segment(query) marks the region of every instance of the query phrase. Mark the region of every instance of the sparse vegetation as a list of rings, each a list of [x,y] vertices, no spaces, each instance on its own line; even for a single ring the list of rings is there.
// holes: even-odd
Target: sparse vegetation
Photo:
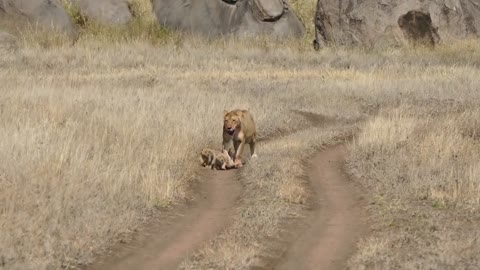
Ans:
[[[78,26],[81,27],[85,27],[87,23],[87,17],[83,14],[82,13],[80,7],[75,3],[70,0],[62,0],[61,4],[62,3],[65,9],[65,10],[70,17],[73,23]]]
[[[311,42],[311,39],[313,39],[314,35],[315,28],[313,22],[317,0],[291,0],[289,2],[295,12],[299,17],[304,24],[306,28],[306,34],[305,39],[307,39],[307,42],[310,46]]]
[[[348,171],[369,190],[372,235],[360,243],[359,250],[350,261],[350,268],[370,269],[467,268],[478,265],[478,210],[479,202],[478,129],[480,42],[475,40],[440,46],[435,50],[401,48],[386,50],[327,49],[317,53],[310,50],[310,42],[269,43],[268,39],[208,41],[180,35],[161,29],[150,18],[135,20],[125,28],[99,26],[86,19],[75,47],[59,38],[23,35],[22,49],[15,56],[0,59],[0,131],[0,261],[9,269],[51,269],[70,268],[91,261],[93,256],[138,226],[150,211],[176,203],[190,196],[189,185],[198,169],[198,149],[220,146],[221,117],[223,109],[246,108],[253,112],[263,141],[258,146],[259,161],[245,166],[240,176],[245,191],[231,226],[184,262],[182,268],[197,269],[202,266],[235,267],[262,265],[263,258],[279,256],[278,240],[286,219],[295,216],[309,199],[308,186],[303,177],[305,161],[315,150],[356,134],[348,162]],[[311,17],[314,1],[295,1],[291,4],[300,14],[312,34]],[[134,14],[144,14],[148,0],[131,3]],[[312,113],[330,120],[325,122],[308,119],[294,110]]]
[[[430,77],[424,79],[431,81],[440,81],[445,87],[440,87],[435,83],[425,84],[418,94],[406,93],[400,105],[380,109],[379,114],[367,122],[352,147],[352,155],[350,159],[350,170],[372,191],[371,208],[373,225],[376,232],[361,244],[359,253],[352,259],[350,264],[352,269],[357,269],[361,266],[371,269],[469,269],[480,264],[479,233],[475,226],[480,220],[478,212],[480,200],[479,146],[478,135],[479,101],[477,77],[478,70],[474,67],[463,66],[453,70],[449,68],[443,79]],[[412,80],[417,81],[412,73]]]

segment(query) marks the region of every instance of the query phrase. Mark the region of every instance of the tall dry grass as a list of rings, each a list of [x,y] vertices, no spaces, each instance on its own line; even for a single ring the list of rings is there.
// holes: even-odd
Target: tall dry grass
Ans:
[[[358,253],[350,259],[349,269],[474,269],[480,263],[479,232],[475,225],[480,221],[478,213],[480,184],[479,175],[478,107],[480,103],[478,71],[480,60],[480,48],[477,40],[448,47],[443,47],[436,51],[416,51],[417,59],[409,66],[418,64],[419,68],[405,68],[396,72],[396,79],[378,81],[371,85],[371,89],[363,95],[366,100],[376,96],[374,103],[377,113],[361,127],[361,131],[351,147],[351,155],[349,159],[349,169],[370,191],[372,235],[360,243]],[[407,55],[404,61],[410,62]]]
[[[295,60],[312,56],[292,53],[294,49],[279,50],[266,46],[252,47],[234,40],[217,43],[195,40],[197,48],[179,47],[174,42],[159,49],[147,43],[135,42],[106,46],[102,41],[80,41],[75,47],[67,45],[51,48],[25,44],[17,54],[0,61],[1,96],[0,101],[2,135],[0,153],[2,158],[0,188],[1,221],[0,226],[0,254],[8,269],[49,269],[68,268],[90,261],[95,254],[138,225],[148,212],[159,206],[163,207],[188,196],[188,183],[198,168],[197,159],[198,151],[203,147],[219,147],[223,109],[246,108],[253,112],[260,129],[260,137],[266,137],[281,130],[295,129],[302,124],[298,116],[285,113],[287,108],[298,108],[296,103],[289,102],[294,95],[303,100],[301,88],[285,87],[298,81],[298,77],[311,78],[316,76],[316,70],[299,71],[302,61]],[[293,66],[277,67],[278,61],[297,63]]]
[[[384,176],[416,167],[404,162],[422,161],[422,169],[437,163],[437,170],[450,163],[454,171],[475,178],[474,149],[469,150],[472,162],[449,163],[449,150],[432,161],[425,161],[447,141],[451,149],[476,140],[473,107],[478,103],[476,65],[480,62],[478,42],[474,41],[433,51],[404,49],[388,51],[371,51],[332,49],[316,53],[306,50],[299,43],[270,44],[261,39],[251,41],[229,40],[218,41],[182,40],[182,44],[172,41],[161,47],[154,47],[149,43],[135,41],[106,46],[103,41],[82,40],[74,47],[66,45],[52,49],[35,46],[24,46],[18,54],[0,61],[1,99],[1,209],[0,252],[7,267],[14,269],[56,269],[90,261],[95,254],[135,227],[154,207],[167,205],[188,196],[188,185],[197,169],[197,151],[203,147],[219,147],[222,110],[233,108],[248,108],[254,113],[262,138],[273,140],[260,143],[258,163],[246,166],[242,175],[246,195],[237,211],[234,225],[198,252],[209,256],[194,256],[184,263],[185,268],[206,265],[240,266],[261,264],[259,254],[267,252],[282,228],[282,220],[296,214],[308,197],[302,175],[302,159],[309,155],[311,147],[331,143],[355,129],[349,124],[373,115],[361,133],[350,161],[357,175],[369,181],[383,176],[385,184],[374,184],[371,190],[378,191],[383,201],[398,202],[394,194],[429,194],[439,210],[453,200],[463,207],[454,209],[475,209],[475,194],[471,180],[465,181],[455,190],[451,184],[452,171],[439,173],[445,185],[423,184],[430,193],[417,192],[416,185],[388,189],[398,180]],[[425,137],[421,157],[411,158],[416,146],[404,152],[391,150],[419,141],[418,129],[429,125],[437,128],[425,128],[433,137]],[[367,144],[375,135],[381,147],[373,152],[381,161],[404,166],[381,171],[379,165],[372,166],[363,154],[373,151],[377,144]],[[326,126],[318,126],[292,110],[308,112],[334,120]],[[364,255],[374,247],[366,245],[353,265],[383,257]],[[409,172],[408,177],[427,176],[436,170],[425,169]],[[440,124],[443,114],[453,124],[466,123],[446,133],[450,124]],[[304,130],[277,140],[273,138],[296,130]],[[446,131],[443,139],[435,137],[434,131]],[[401,163],[396,155],[410,157]],[[455,130],[461,130],[463,135],[455,135]],[[195,49],[183,44],[196,44]],[[385,252],[390,249],[379,249],[375,252]],[[386,218],[379,216],[380,225]],[[386,213],[380,207],[377,213]]]
[[[315,53],[310,50],[310,42],[287,41],[273,44],[267,39],[206,41],[167,32],[151,24],[153,32],[144,32],[146,20],[133,22],[127,29],[91,25],[85,28],[75,46],[56,35],[46,36],[36,31],[20,33],[21,47],[19,53],[0,59],[0,159],[0,261],[9,269],[48,269],[71,268],[90,261],[94,255],[132,230],[155,208],[167,206],[189,196],[188,184],[197,169],[197,151],[203,147],[219,147],[222,110],[245,107],[253,112],[262,138],[271,140],[260,143],[258,162],[245,167],[241,177],[246,194],[235,214],[234,224],[183,263],[186,269],[206,266],[237,267],[262,265],[264,256],[277,256],[284,246],[277,247],[284,220],[297,214],[308,199],[308,187],[303,178],[304,162],[316,147],[336,142],[352,133],[361,119],[368,119],[352,147],[349,168],[371,191],[374,234],[363,242],[350,264],[351,268],[410,268],[468,266],[476,265],[479,250],[475,244],[478,200],[477,129],[479,42],[473,41],[441,46],[436,50],[399,48],[394,50],[328,49]],[[313,14],[314,1],[291,1],[304,19]],[[298,110],[332,119],[333,123],[321,125],[291,111]]]
[[[352,148],[351,164],[355,173],[361,177],[363,183],[374,190],[372,200],[373,224],[377,232],[362,242],[360,252],[351,260],[351,268],[356,269],[360,266],[375,269],[391,269],[395,268],[410,269],[473,269],[479,264],[480,249],[477,243],[480,234],[475,225],[479,223],[480,190],[478,124],[478,99],[457,101],[464,98],[469,90],[464,88],[456,98],[442,101],[430,101],[425,107],[405,105],[384,112],[367,123]],[[477,92],[477,83],[473,79],[471,91]],[[447,88],[437,90],[446,93]],[[425,111],[426,106],[433,106]]]
[[[272,267],[271,262],[281,258],[291,236],[285,229],[290,227],[288,220],[302,218],[298,215],[308,207],[309,191],[304,175],[305,165],[315,149],[331,144],[357,133],[348,162],[348,170],[369,192],[372,234],[361,242],[358,250],[349,263],[349,269],[436,269],[467,268],[478,264],[479,247],[475,245],[479,234],[474,226],[478,221],[478,215],[473,215],[478,204],[477,161],[476,137],[477,131],[475,118],[478,114],[478,64],[480,60],[480,42],[467,41],[451,46],[440,47],[436,52],[427,49],[363,50],[326,50],[303,60],[302,65],[306,69],[298,72],[298,81],[287,88],[300,90],[291,95],[289,102],[302,111],[310,113],[310,120],[294,133],[279,137],[274,136],[259,146],[260,158],[243,169],[241,180],[245,188],[244,196],[236,212],[234,224],[183,263],[181,269],[225,268],[242,269],[250,267],[262,269]],[[304,77],[311,69],[320,69],[315,77]],[[455,207],[445,208],[447,201],[454,203]],[[462,158],[454,154],[463,151]]]

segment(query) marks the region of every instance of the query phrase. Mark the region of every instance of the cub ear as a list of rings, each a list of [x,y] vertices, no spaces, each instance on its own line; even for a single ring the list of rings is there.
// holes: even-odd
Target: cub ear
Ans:
[[[226,110],[223,111],[224,117],[229,113],[227,110]]]

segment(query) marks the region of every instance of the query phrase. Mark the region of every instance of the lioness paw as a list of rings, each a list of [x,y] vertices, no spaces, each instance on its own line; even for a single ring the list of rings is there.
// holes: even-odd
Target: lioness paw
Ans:
[[[251,158],[253,159],[258,158],[258,155],[256,153],[252,155]]]
[[[234,164],[235,166],[235,168],[239,168],[242,167],[243,164],[242,163],[240,159],[236,159]]]

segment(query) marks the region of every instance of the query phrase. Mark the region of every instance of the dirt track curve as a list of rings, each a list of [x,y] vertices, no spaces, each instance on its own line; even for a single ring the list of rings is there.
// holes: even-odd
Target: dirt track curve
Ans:
[[[206,169],[198,191],[198,195],[195,203],[164,213],[139,230],[128,244],[118,244],[108,253],[86,268],[88,270],[125,270],[176,269],[181,261],[204,242],[219,233],[231,222],[231,214],[242,191],[240,183],[235,179],[236,170],[210,172]],[[348,257],[354,251],[356,242],[365,231],[364,215],[359,194],[342,172],[342,164],[345,154],[345,146],[335,146],[317,154],[312,161],[312,167],[307,171],[315,197],[312,209],[302,226],[291,228],[298,236],[290,246],[280,261],[273,262],[269,268],[278,270],[291,269],[342,269]]]
[[[235,170],[209,172],[203,178],[197,198],[197,202],[192,205],[162,216],[156,220],[152,221],[139,231],[131,242],[127,244],[120,244],[115,247],[108,254],[100,258],[85,269],[92,270],[141,270],[160,269],[165,270],[177,268],[179,263],[191,252],[198,248],[200,244],[218,234],[230,221],[230,215],[237,199],[240,195],[242,189],[239,182],[235,178]]]
[[[289,248],[281,261],[273,268],[277,270],[297,269],[308,270],[312,269],[319,270],[343,269],[348,258],[355,249],[357,241],[366,231],[366,223],[363,219],[365,215],[363,208],[364,203],[358,191],[348,179],[342,170],[342,166],[346,150],[344,145],[332,147],[316,155],[312,161],[312,166],[308,172],[310,183],[316,196],[312,211],[304,226],[296,229],[302,229],[302,233]]]

